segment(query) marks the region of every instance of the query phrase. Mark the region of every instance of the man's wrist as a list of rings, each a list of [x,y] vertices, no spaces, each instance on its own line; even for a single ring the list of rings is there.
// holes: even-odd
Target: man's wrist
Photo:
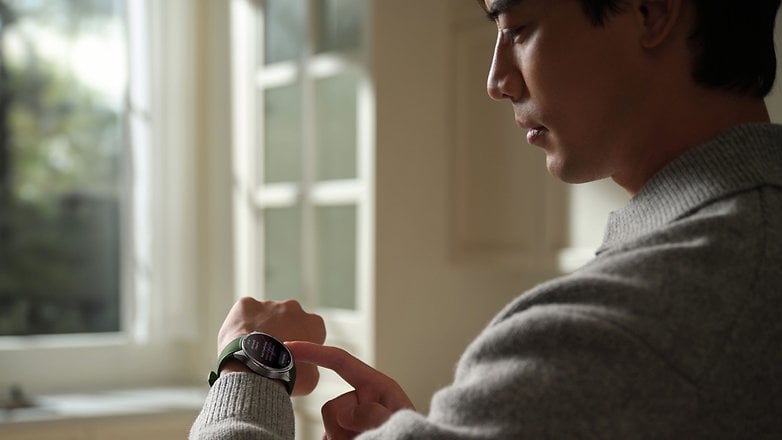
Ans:
[[[252,371],[249,367],[240,361],[236,359],[232,359],[224,362],[218,374],[221,377],[227,374],[236,373],[248,373],[257,374]],[[263,377],[264,379],[272,381],[278,384],[287,392],[287,385],[284,381],[280,380],[272,379],[268,378],[258,375],[258,377]]]
[[[220,375],[227,373],[237,373],[239,372],[252,373],[248,366],[236,359],[231,359],[224,362],[218,373]]]

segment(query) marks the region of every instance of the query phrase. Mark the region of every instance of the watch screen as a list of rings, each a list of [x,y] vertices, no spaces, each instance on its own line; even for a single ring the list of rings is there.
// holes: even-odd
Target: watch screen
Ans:
[[[243,348],[247,355],[252,358],[271,368],[280,369],[288,367],[291,361],[290,353],[282,343],[268,335],[255,333],[245,337],[243,344]]]

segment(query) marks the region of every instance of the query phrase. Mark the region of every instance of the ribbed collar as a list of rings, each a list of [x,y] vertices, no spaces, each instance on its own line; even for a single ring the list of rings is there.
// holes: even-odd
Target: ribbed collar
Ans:
[[[771,124],[748,124],[734,127],[713,140],[687,151],[656,174],[626,206],[610,214],[604,238],[599,253],[615,245],[647,233],[685,215],[711,201],[742,191],[764,185],[782,186],[782,126]]]

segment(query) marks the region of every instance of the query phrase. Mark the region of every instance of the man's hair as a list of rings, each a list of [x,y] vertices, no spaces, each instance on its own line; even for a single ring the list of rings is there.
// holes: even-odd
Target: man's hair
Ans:
[[[693,2],[696,10],[696,22],[690,36],[690,43],[694,54],[693,75],[695,82],[708,88],[728,90],[761,98],[769,93],[775,81],[777,64],[773,37],[776,14],[780,6],[780,0],[688,0]],[[626,0],[581,0],[584,11],[595,26],[602,26],[611,14],[621,12],[626,4]]]

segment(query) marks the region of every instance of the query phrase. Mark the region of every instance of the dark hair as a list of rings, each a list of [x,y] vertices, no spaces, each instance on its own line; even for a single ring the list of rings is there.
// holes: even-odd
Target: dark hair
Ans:
[[[769,93],[775,81],[777,65],[774,42],[774,30],[776,15],[780,5],[780,0],[723,0],[694,0],[697,8],[697,23],[691,35],[691,42],[695,50],[694,79],[699,83],[708,87],[733,90],[757,97],[764,97]]]
[[[688,0],[694,2],[696,10],[696,22],[690,37],[690,42],[694,55],[693,76],[697,84],[710,88],[729,90],[757,97],[764,97],[769,93],[775,81],[777,64],[773,37],[776,16],[781,0]],[[581,0],[582,6],[588,18],[597,26],[603,25],[610,14],[621,12],[626,0]]]
[[[584,12],[595,26],[602,26],[610,14],[622,12],[625,4],[627,0],[581,0],[581,2]]]

